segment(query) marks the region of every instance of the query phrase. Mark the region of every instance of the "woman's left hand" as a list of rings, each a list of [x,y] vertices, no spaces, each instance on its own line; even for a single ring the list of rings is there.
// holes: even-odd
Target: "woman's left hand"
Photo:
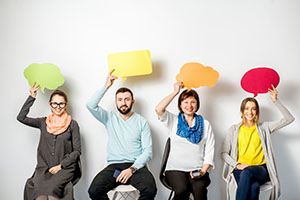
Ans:
[[[272,85],[272,89],[268,89],[268,93],[270,94],[270,97],[274,103],[275,101],[276,103],[277,99],[278,92],[274,86],[275,85]]]
[[[201,176],[204,176],[205,175],[207,171],[205,171],[201,169],[199,172],[200,172]]]
[[[54,175],[55,174],[62,169],[61,166],[61,164],[58,165],[53,167],[48,170],[50,173]]]
[[[190,171],[190,175],[192,179],[197,178],[199,178],[205,175],[206,173],[206,171],[199,169],[200,170],[196,170],[201,174],[198,176],[193,176],[193,171]]]

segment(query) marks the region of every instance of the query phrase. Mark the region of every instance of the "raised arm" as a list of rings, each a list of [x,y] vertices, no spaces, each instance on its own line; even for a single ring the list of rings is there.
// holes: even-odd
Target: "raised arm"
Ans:
[[[165,113],[166,109],[166,108],[179,92],[182,87],[183,89],[183,84],[184,83],[176,81],[178,82],[175,82],[173,86],[174,86],[174,91],[159,102],[155,109],[156,112],[159,117],[163,115]]]
[[[96,92],[88,101],[86,105],[87,109],[91,112],[93,116],[101,122],[105,124],[107,120],[107,111],[106,111],[98,105],[101,100],[108,89],[112,86],[113,82],[118,78],[114,76],[111,74],[115,71],[113,70],[111,70],[108,75],[106,79],[106,81],[103,88],[97,91]]]
[[[37,128],[39,128],[41,123],[39,122],[41,122],[40,118],[31,118],[27,116],[29,112],[31,107],[33,104],[35,100],[37,95],[37,91],[38,91],[40,87],[34,83],[30,89],[30,95],[26,100],[21,109],[17,117],[17,120],[22,123],[29,126]]]
[[[283,117],[279,120],[274,121],[266,123],[271,133],[293,122],[295,118],[293,116],[287,109],[278,99],[277,97],[278,93],[275,87],[272,85],[273,88],[269,90],[270,97],[275,105],[281,113]]]

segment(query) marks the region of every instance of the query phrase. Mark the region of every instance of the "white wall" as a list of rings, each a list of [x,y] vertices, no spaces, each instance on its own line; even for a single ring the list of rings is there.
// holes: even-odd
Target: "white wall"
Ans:
[[[155,176],[158,188],[157,200],[166,199],[169,191],[162,186],[158,178],[158,172],[167,131],[157,120],[154,110],[155,105],[173,89],[172,85],[181,66],[187,62],[194,61],[211,66],[220,73],[220,80],[214,88],[199,88],[201,103],[200,113],[211,122],[216,138],[216,167],[211,173],[212,182],[209,188],[209,200],[223,200],[225,184],[221,177],[222,162],[220,156],[220,147],[229,126],[240,121],[239,107],[241,100],[247,96],[252,96],[241,89],[239,82],[244,73],[255,66],[272,66],[280,75],[281,81],[278,87],[279,97],[297,118],[295,122],[277,132],[273,137],[277,165],[281,183],[282,199],[287,200],[299,199],[300,171],[299,150],[300,126],[297,120],[300,116],[299,68],[300,64],[300,1],[284,0],[212,0],[208,1],[200,0],[154,0],[150,1],[138,0],[18,0],[0,0],[0,39],[1,113],[0,117],[1,127],[0,153],[1,157],[0,172],[0,199],[18,200],[22,198],[24,182],[32,173],[36,163],[36,151],[39,135],[37,130],[24,126],[16,121],[17,114],[29,92],[29,86],[23,75],[23,70],[32,63],[36,62],[40,63],[49,62],[59,66],[65,78],[65,85],[60,88],[68,93],[70,100],[70,113],[79,123],[81,128],[83,176],[75,188],[76,199],[83,200],[88,198],[87,190],[93,178],[105,165],[107,136],[104,126],[94,119],[85,107],[85,103],[94,91],[103,85],[108,71],[106,57],[110,53],[134,50],[149,49],[152,55],[153,74],[146,76],[128,78],[126,82],[118,80],[103,99],[102,105],[107,109],[115,109],[113,98],[115,90],[120,86],[130,87],[134,92],[137,101],[134,110],[148,119],[151,126],[153,137],[153,158],[148,165]],[[258,95],[258,99],[262,109],[262,120],[278,119],[278,114],[267,95]],[[39,93],[35,104],[29,116],[47,116],[50,112],[47,103],[50,91],[45,94]],[[177,112],[175,100],[169,107],[170,111]]]

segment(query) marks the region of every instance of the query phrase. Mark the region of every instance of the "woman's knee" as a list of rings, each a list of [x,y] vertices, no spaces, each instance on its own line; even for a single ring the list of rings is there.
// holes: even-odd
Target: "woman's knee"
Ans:
[[[257,193],[259,193],[260,187],[259,183],[256,181],[254,181],[251,186],[251,193],[259,194]]]
[[[105,193],[102,187],[96,186],[95,184],[91,184],[88,190],[88,191],[90,198],[94,199],[94,197],[96,197],[103,193]]]
[[[243,170],[240,175],[240,180],[243,179],[252,179],[253,176],[251,171],[249,170],[247,170],[247,168]]]
[[[190,192],[190,191],[188,187],[183,185],[184,186],[173,188],[176,195],[180,196],[189,194]]]

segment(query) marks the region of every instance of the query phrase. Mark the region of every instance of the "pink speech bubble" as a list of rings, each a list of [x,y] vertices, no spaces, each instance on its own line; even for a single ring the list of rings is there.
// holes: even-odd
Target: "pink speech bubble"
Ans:
[[[241,87],[246,91],[254,94],[254,97],[256,97],[258,93],[267,93],[269,88],[271,89],[273,84],[275,88],[279,85],[280,78],[277,72],[274,70],[270,68],[264,67],[258,67],[260,68],[256,68],[252,69],[245,73],[241,80]]]

